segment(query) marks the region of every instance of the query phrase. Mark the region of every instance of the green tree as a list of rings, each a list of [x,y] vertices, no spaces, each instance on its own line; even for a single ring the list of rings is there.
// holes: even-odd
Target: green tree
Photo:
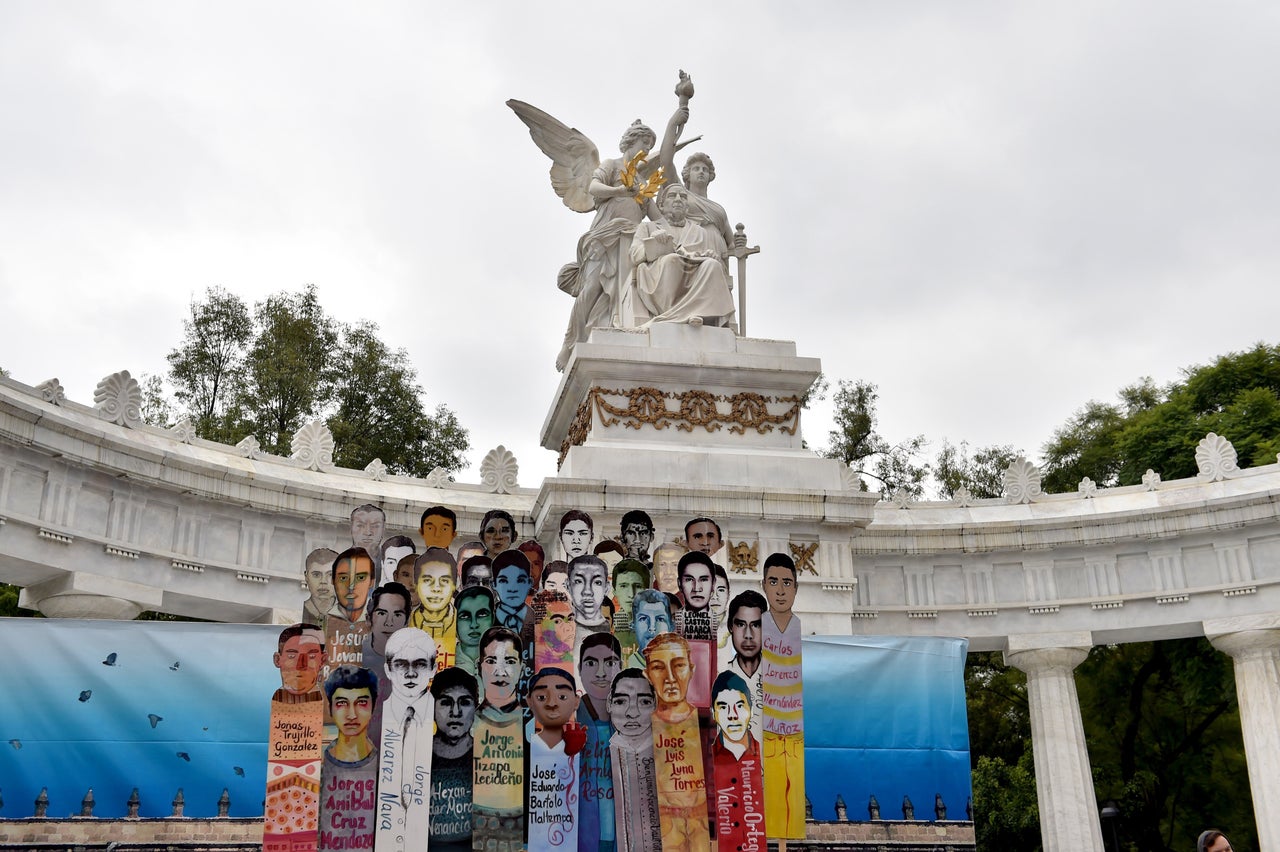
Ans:
[[[175,389],[174,395],[194,424],[198,435],[207,439],[233,444],[246,434],[236,407],[244,395],[245,369],[245,352],[252,338],[253,328],[248,307],[239,297],[219,287],[209,287],[202,300],[192,300],[187,318],[183,322],[184,336],[182,342],[167,357],[170,368],[169,379]]]
[[[432,416],[425,413],[422,390],[404,349],[392,351],[378,338],[376,324],[362,323],[344,330],[335,361],[335,391],[336,411],[327,421],[335,439],[335,464],[360,470],[375,458],[380,458],[390,472],[422,477],[438,466],[454,472],[467,464],[464,455],[469,447],[469,435],[451,411],[439,404]]]
[[[1139,484],[1148,468],[1167,480],[1192,476],[1197,472],[1194,455],[1197,445],[1210,431],[1223,436],[1235,446],[1242,468],[1274,462],[1280,450],[1280,347],[1260,343],[1248,350],[1221,356],[1209,364],[1184,368],[1182,380],[1160,389],[1149,377],[1119,391],[1119,404],[1092,401],[1074,415],[1044,446],[1043,487],[1050,492],[1071,492],[1085,475],[1103,487]]]
[[[1042,848],[1032,754],[1029,748],[1012,764],[999,757],[982,756],[977,758],[972,774],[974,821],[977,848],[981,850],[1017,850],[1021,852],[1039,852]]]
[[[877,386],[869,382],[840,380],[833,398],[835,428],[829,432],[829,444],[821,455],[841,460],[859,475],[864,490],[869,490],[866,481],[868,477],[876,481],[880,490],[891,494],[901,489],[917,499],[923,495],[925,479],[929,471],[928,465],[919,458],[927,443],[922,434],[892,445],[876,431]]]
[[[932,467],[933,475],[938,484],[939,496],[945,499],[952,499],[961,488],[965,488],[974,498],[996,498],[1003,494],[1003,478],[1005,472],[1021,453],[1010,445],[994,445],[977,449],[970,455],[967,442],[962,441],[956,446],[945,439]]]
[[[337,348],[339,325],[326,314],[319,302],[314,285],[308,285],[301,293],[277,293],[255,305],[253,322],[254,336],[245,359],[246,378],[238,403],[246,419],[267,452],[289,456],[292,435],[310,418],[317,416],[331,397],[337,372],[332,358]]]
[[[1256,841],[1232,667],[1229,657],[1213,649],[1204,637],[1095,647],[1075,673],[1097,796],[1117,801],[1121,812],[1121,833],[1131,849],[1158,852],[1180,850],[1206,825],[1227,825],[1238,848],[1253,848]]]
[[[147,424],[161,428],[168,428],[174,424],[175,420],[173,408],[165,392],[162,379],[156,375],[144,373],[138,378],[142,395],[141,413],[143,421]]]

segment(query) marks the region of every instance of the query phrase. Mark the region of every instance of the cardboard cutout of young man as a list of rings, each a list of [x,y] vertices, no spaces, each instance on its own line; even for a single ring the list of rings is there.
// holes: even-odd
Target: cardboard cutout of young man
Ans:
[[[379,757],[377,819],[374,849],[378,852],[412,852],[426,848],[429,830],[432,743],[434,708],[429,686],[437,668],[437,645],[428,633],[413,627],[404,627],[387,639],[385,671],[391,683],[391,693],[382,706],[382,730]]]
[[[335,594],[335,604],[325,621],[325,636],[327,669],[324,673],[325,678],[338,665],[362,665],[361,645],[369,630],[369,623],[366,619],[367,602],[377,572],[372,556],[361,547],[353,547],[338,555],[331,568],[331,579]]]
[[[653,541],[655,530],[653,522],[650,516],[642,510],[633,509],[623,515],[620,522],[620,539],[626,550],[626,558],[635,559],[643,564],[648,563],[650,557],[649,551]]]
[[[410,625],[429,633],[437,644],[438,669],[454,665],[456,660],[456,613],[453,602],[456,586],[455,576],[456,562],[446,549],[432,547],[415,559],[414,582],[420,606],[411,613]]]
[[[516,527],[513,517],[507,511],[494,509],[487,512],[481,521],[481,536],[482,542],[485,546],[485,554],[492,560],[504,551],[512,547],[515,539]]]
[[[797,591],[797,574],[794,561],[785,554],[773,553],[764,562],[763,589],[770,611],[763,617],[761,674],[764,693],[763,726],[763,757],[766,799],[766,830],[770,838],[803,839],[805,832],[804,739],[800,620],[792,611]]]
[[[533,850],[576,850],[578,846],[579,815],[579,753],[586,735],[573,721],[578,704],[572,675],[563,669],[548,667],[534,674],[530,681],[528,703],[534,718],[536,730],[529,742],[528,849]]]
[[[339,553],[328,548],[318,548],[309,553],[305,560],[304,577],[310,595],[303,605],[303,622],[323,626],[328,615],[336,602],[332,581],[332,566]]]
[[[375,744],[380,744],[382,711],[386,696],[391,693],[391,684],[386,672],[385,648],[390,636],[407,625],[410,610],[410,591],[401,584],[393,582],[379,587],[371,593],[368,606],[369,633],[365,636],[361,648],[361,666],[374,674],[378,682],[378,693],[384,699],[376,703],[369,729],[369,734]]]
[[[583,641],[592,634],[612,631],[612,620],[603,607],[607,598],[611,598],[608,567],[598,556],[590,554],[574,558],[568,565],[568,592],[573,608],[576,630],[574,647],[575,651],[574,660],[580,659],[580,649]],[[576,666],[570,670],[578,679],[578,689],[582,688],[579,671]]]
[[[517,689],[522,669],[521,657],[522,645],[518,635],[506,627],[493,627],[482,636],[479,666],[482,700],[473,727],[474,747],[473,800],[473,848],[503,852],[520,852],[524,847],[525,821],[525,745],[523,725],[523,708],[518,700]]]
[[[361,548],[371,555],[378,553],[379,545],[384,538],[385,528],[385,512],[380,508],[371,504],[364,504],[354,509],[350,516],[350,527],[353,546]]]
[[[749,852],[766,849],[763,778],[759,747],[751,733],[752,701],[749,685],[737,674],[727,671],[719,675],[713,685],[712,710],[718,732],[711,749],[714,769],[714,809],[717,841],[720,852]]]
[[[576,624],[573,618],[572,607],[567,595],[560,592],[544,591],[535,595],[533,606],[536,623],[534,628],[535,644],[532,669],[535,673],[546,667],[562,668],[571,672],[576,670],[574,644],[576,637]]]
[[[507,550],[493,560],[493,588],[497,595],[497,607],[495,613],[495,622],[518,632],[522,632],[530,614],[528,598],[533,585],[530,564],[527,556],[519,550]]]
[[[433,741],[431,784],[432,811],[429,834],[429,847],[432,852],[471,852],[473,827],[472,800],[474,762],[474,743],[472,728],[478,708],[478,686],[475,677],[460,668],[450,667],[438,673],[433,680],[430,689],[434,702],[436,731]]]
[[[728,607],[728,619],[732,656],[724,666],[723,671],[731,672],[739,677],[747,684],[750,691],[752,711],[751,725],[752,735],[759,745],[763,741],[763,712],[764,696],[761,666],[763,619],[768,610],[767,601],[761,593],[754,590],[746,590],[733,598]]]
[[[372,849],[375,827],[376,793],[378,769],[376,747],[369,734],[378,695],[378,680],[375,674],[366,668],[344,665],[335,669],[325,681],[324,688],[331,716],[337,728],[337,737],[324,751],[322,774],[318,851]]]
[[[263,849],[272,852],[284,852],[295,849],[297,842],[315,844],[318,839],[319,796],[315,784],[321,773],[324,705],[324,695],[319,686],[319,677],[325,662],[322,629],[314,624],[300,623],[285,628],[280,634],[273,664],[280,670],[281,686],[272,696],[268,746],[267,784],[264,811],[264,830]]]
[[[559,537],[565,556],[565,561],[570,562],[577,557],[590,554],[594,533],[594,523],[590,515],[580,510],[573,509],[568,511],[562,516],[559,526]]]
[[[659,814],[652,717],[656,702],[653,688],[641,668],[626,668],[615,677],[609,693],[609,717],[613,731],[609,745],[615,808],[616,852],[662,852],[661,822]]]
[[[419,530],[424,542],[425,548],[437,547],[448,550],[451,546],[456,536],[457,519],[455,511],[443,506],[435,506],[427,508],[421,515]]]
[[[636,637],[637,649],[625,661],[626,666],[644,670],[647,665],[642,651],[654,637],[663,633],[674,632],[673,621],[668,598],[666,594],[655,589],[646,589],[638,593],[633,600],[632,631]]]
[[[618,609],[613,618],[613,632],[620,644],[623,657],[628,657],[639,650],[632,624],[634,601],[636,595],[649,587],[650,578],[647,568],[637,560],[628,558],[621,561],[613,568],[612,583],[614,593],[618,602]]]
[[[686,639],[674,633],[665,633],[653,638],[645,649],[646,676],[653,687],[657,702],[653,717],[653,737],[663,852],[707,852],[710,848],[706,783],[697,710],[687,699],[689,682],[695,674]]]
[[[688,700],[699,709],[709,709],[711,701],[711,685],[718,670],[716,658],[716,634],[710,606],[714,589],[714,564],[707,552],[691,551],[679,559],[677,571],[684,609],[679,631],[689,642],[691,658],[696,674],[690,683]]]
[[[396,580],[395,573],[400,561],[406,557],[416,555],[416,547],[412,539],[404,535],[395,535],[386,539],[381,543],[378,553],[379,576],[375,585],[380,586]]]
[[[455,666],[463,669],[474,676],[478,674],[479,643],[485,632],[495,624],[496,597],[490,588],[474,586],[459,590],[455,598],[457,638]]]
[[[585,691],[578,706],[577,720],[586,732],[586,741],[581,760],[581,805],[579,815],[579,852],[612,852],[616,844],[613,777],[610,762],[609,744],[612,733],[609,711],[609,696],[613,681],[621,668],[621,649],[616,636],[600,632],[584,639],[578,664]]]

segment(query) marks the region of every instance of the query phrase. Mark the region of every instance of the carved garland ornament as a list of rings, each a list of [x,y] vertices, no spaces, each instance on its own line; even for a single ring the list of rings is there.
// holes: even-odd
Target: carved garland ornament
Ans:
[[[757,393],[715,394],[703,390],[665,391],[652,387],[637,387],[626,390],[592,387],[578,409],[561,449],[560,462],[571,446],[582,445],[590,429],[592,404],[602,428],[620,423],[625,427],[638,430],[647,424],[659,431],[675,424],[677,430],[691,432],[698,428],[713,433],[727,427],[732,434],[745,435],[749,428],[766,435],[776,428],[788,435],[796,435],[802,402],[798,396],[767,397]],[[614,405],[607,397],[625,397],[626,405]],[[769,405],[786,405],[786,409],[778,413],[769,411]],[[668,405],[668,400],[675,402],[675,408]]]

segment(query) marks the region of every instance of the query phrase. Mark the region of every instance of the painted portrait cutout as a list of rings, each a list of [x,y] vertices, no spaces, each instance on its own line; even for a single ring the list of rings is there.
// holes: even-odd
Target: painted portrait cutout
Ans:
[[[437,667],[437,646],[432,637],[418,628],[406,627],[394,632],[385,645],[385,673],[391,684],[391,691],[382,705],[382,731],[379,751],[378,794],[375,845],[376,852],[404,852],[426,848],[429,826],[434,714],[433,700],[429,688]]]
[[[338,665],[362,665],[361,648],[369,629],[366,613],[369,594],[373,588],[377,571],[372,556],[362,548],[354,547],[340,553],[332,564],[331,579],[335,594],[335,604],[325,622],[326,657],[329,669],[325,672],[326,676]]]
[[[379,575],[376,581],[376,585],[382,585],[396,580],[396,570],[401,560],[407,557],[416,555],[416,547],[412,539],[404,535],[395,535],[384,540],[379,547],[378,554]]]
[[[319,679],[324,663],[323,632],[315,625],[303,623],[286,627],[279,636],[273,663],[280,670],[281,686],[272,696],[269,734],[266,797],[264,805],[264,850],[279,852],[296,849],[300,845],[314,845],[318,839],[324,705],[324,694],[319,685]]]
[[[733,597],[728,607],[728,616],[730,640],[729,654],[723,667],[723,671],[731,672],[743,680],[748,686],[752,700],[751,732],[758,743],[762,742],[764,693],[761,666],[762,660],[763,620],[768,611],[767,601],[761,593],[754,590],[746,590]]]
[[[386,696],[390,694],[391,684],[386,672],[386,644],[393,634],[407,625],[411,609],[409,589],[398,583],[392,582],[376,588],[370,596],[368,607],[369,632],[364,637],[361,648],[362,667],[371,671],[378,680],[378,692],[382,699],[375,705],[369,733],[375,744],[380,744],[382,711]]]
[[[568,578],[569,595],[576,627],[574,650],[574,660],[580,659],[580,647],[587,637],[596,633],[611,632],[612,619],[605,607],[607,601],[612,601],[608,568],[600,558],[594,555],[577,556],[569,563]],[[580,679],[580,674],[576,667],[571,669]],[[578,689],[583,688],[579,678]]]
[[[537,620],[535,628],[535,648],[533,669],[535,673],[545,667],[558,667],[572,672],[576,670],[574,645],[577,630],[568,596],[560,592],[543,591],[534,597],[534,615]]]
[[[473,848],[509,852],[519,852],[523,847],[525,824],[525,746],[522,707],[518,700],[517,690],[522,669],[521,655],[522,645],[518,635],[506,627],[493,627],[482,636],[479,662],[481,702],[473,728],[474,744],[473,789]]]
[[[632,631],[636,638],[637,650],[626,658],[624,662],[625,666],[637,668],[643,671],[647,665],[642,651],[654,637],[663,633],[674,632],[673,620],[668,596],[662,592],[654,589],[646,589],[637,593],[633,600]]]
[[[639,650],[638,643],[632,625],[635,596],[649,587],[650,580],[648,571],[642,563],[637,560],[628,558],[623,560],[613,569],[612,584],[618,607],[613,617],[613,632],[618,638],[621,648],[621,653],[624,658],[629,658]]]
[[[685,550],[682,546],[674,543],[667,543],[658,547],[654,552],[652,578],[654,588],[669,594],[679,594],[678,569],[678,563]]]
[[[569,562],[578,557],[591,554],[594,535],[594,523],[590,515],[580,510],[568,510],[561,518],[559,526],[559,538],[564,554],[564,561]]]
[[[491,587],[493,578],[492,561],[487,555],[474,555],[459,564],[459,588],[465,589],[476,586]]]
[[[689,701],[697,707],[705,709],[710,707],[710,688],[717,671],[716,656],[716,633],[712,617],[711,603],[714,590],[714,564],[706,552],[691,551],[680,558],[678,565],[678,580],[684,607],[679,632],[689,641],[690,653],[696,674],[690,682]]]
[[[493,588],[497,597],[495,623],[521,633],[530,615],[528,600],[533,584],[530,561],[520,550],[507,550],[494,559],[492,567],[493,577]]]
[[[324,691],[337,732],[337,738],[325,748],[323,760],[318,849],[322,852],[373,848],[379,755],[369,732],[379,692],[379,682],[375,674],[366,668],[344,665],[335,669],[324,682]]]
[[[442,669],[455,664],[456,650],[456,614],[453,602],[456,586],[455,580],[456,562],[447,550],[432,547],[415,559],[414,582],[420,606],[411,613],[410,626],[423,630],[432,636],[437,645],[438,667]]]
[[[456,581],[460,586],[463,580],[461,571],[462,567],[471,559],[478,556],[485,556],[486,549],[483,543],[479,541],[468,541],[460,545],[457,552],[456,563],[458,570]]]
[[[534,674],[529,683],[528,703],[535,721],[535,731],[529,742],[528,802],[527,825],[529,850],[574,850],[578,849],[579,811],[579,756],[586,734],[574,721],[578,700],[572,674],[562,669],[547,667]]]
[[[759,745],[751,733],[752,703],[751,689],[743,679],[732,672],[721,672],[713,684],[712,711],[717,728],[716,736],[711,748],[714,778],[713,805],[718,848],[724,852],[746,852],[764,849],[766,845],[763,772]]]
[[[583,642],[578,660],[579,672],[585,690],[578,705],[577,720],[585,732],[586,740],[581,759],[581,804],[579,812],[579,849],[585,852],[607,852],[614,849],[616,836],[613,780],[609,748],[612,731],[609,709],[609,698],[613,681],[621,669],[621,648],[616,637],[607,633],[598,633],[587,637]]]
[[[536,589],[540,588],[543,568],[546,561],[544,548],[536,541],[529,540],[522,542],[516,549],[524,554],[529,563],[530,569],[530,576],[532,587]]]
[[[626,550],[626,557],[645,563],[650,562],[650,552],[655,532],[654,524],[650,516],[642,510],[633,509],[623,515],[620,524],[620,539]]]
[[[303,605],[303,622],[323,626],[327,617],[336,603],[332,580],[332,566],[339,553],[328,548],[319,548],[310,552],[306,558],[304,566],[304,580],[308,588],[309,596]]]
[[[504,551],[514,546],[516,531],[516,525],[512,516],[504,510],[494,509],[487,512],[484,516],[481,523],[481,540],[485,547],[485,554],[491,559],[495,558]]]
[[[458,667],[449,667],[439,672],[433,680],[430,689],[434,702],[436,732],[433,741],[431,784],[432,809],[429,834],[429,849],[441,852],[471,852],[473,827],[472,798],[474,763],[474,741],[472,730],[478,707],[478,685],[475,677]]]
[[[764,693],[763,724],[763,757],[766,798],[766,831],[773,838],[800,839],[805,835],[804,739],[800,620],[792,611],[797,591],[796,569],[793,560],[785,554],[773,553],[764,561],[763,586],[769,610],[763,618],[761,675]]]
[[[666,633],[655,637],[645,648],[646,675],[655,692],[656,702],[652,725],[663,852],[704,852],[710,848],[706,783],[697,709],[687,700],[688,687],[695,671],[689,656],[688,642],[678,634]]]
[[[652,725],[652,716],[656,702],[653,689],[641,668],[626,668],[615,677],[609,693],[609,717],[613,731],[609,745],[614,797],[616,852],[661,852],[662,846]]]
[[[478,675],[478,662],[481,639],[486,631],[495,625],[496,598],[491,589],[479,585],[459,590],[455,598],[456,626],[457,633],[455,665],[473,675]]]
[[[380,508],[371,504],[365,504],[353,510],[350,516],[350,528],[353,547],[358,547],[364,550],[369,554],[377,554],[385,532],[385,512]]]
[[[685,545],[689,551],[703,552],[710,556],[714,556],[720,551],[724,544],[721,530],[717,522],[709,518],[700,517],[687,522],[685,526]]]
[[[457,519],[455,511],[443,506],[434,506],[425,510],[421,515],[419,531],[424,543],[425,548],[437,547],[447,550],[451,547],[456,535]]]

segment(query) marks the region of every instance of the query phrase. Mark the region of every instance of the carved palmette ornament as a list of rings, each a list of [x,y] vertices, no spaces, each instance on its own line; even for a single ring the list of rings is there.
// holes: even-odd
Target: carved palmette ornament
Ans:
[[[254,435],[248,435],[235,445],[244,457],[250,459],[260,459],[263,455],[260,443]]]
[[[318,471],[333,466],[334,437],[328,427],[321,420],[313,420],[305,425],[293,436],[291,444],[291,457],[300,462],[309,469]]]
[[[186,444],[191,444],[196,436],[196,432],[195,427],[189,416],[184,416],[168,431],[180,442]]]
[[[1036,497],[1040,496],[1042,492],[1041,483],[1041,474],[1036,466],[1020,455],[1015,460],[1006,471],[1003,478],[1003,483],[1007,499],[1012,503],[1029,503]]]
[[[142,394],[139,383],[130,374],[127,369],[104,377],[95,388],[94,401],[101,417],[119,425],[129,428],[136,428],[142,424],[141,406]]]
[[[480,465],[481,482],[489,491],[497,493],[509,493],[517,487],[518,465],[515,455],[504,446],[500,445],[487,453]]]
[[[387,478],[388,473],[388,469],[385,463],[384,464],[380,458],[376,458],[363,469],[374,481],[382,482]]]
[[[444,488],[451,480],[449,473],[445,468],[438,466],[431,470],[424,480],[428,486],[436,488]]]
[[[1213,482],[1220,481],[1238,472],[1238,457],[1237,452],[1231,442],[1222,436],[1210,432],[1197,446],[1195,457],[1199,472],[1196,478]]]
[[[1078,485],[1078,493],[1085,499],[1091,499],[1096,497],[1098,490],[1096,483],[1090,477],[1083,477]]]
[[[45,381],[35,387],[43,401],[58,405],[65,401],[65,389],[56,377]]]

